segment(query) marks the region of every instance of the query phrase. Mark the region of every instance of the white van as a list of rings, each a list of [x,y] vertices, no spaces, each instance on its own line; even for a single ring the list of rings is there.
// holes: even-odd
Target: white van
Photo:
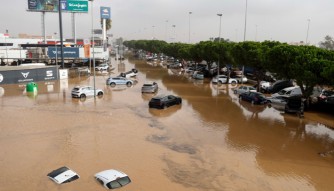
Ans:
[[[300,87],[299,86],[296,86],[292,87],[288,87],[283,89],[276,93],[272,94],[272,97],[283,96],[285,96],[290,97],[288,96],[302,95],[302,92]]]

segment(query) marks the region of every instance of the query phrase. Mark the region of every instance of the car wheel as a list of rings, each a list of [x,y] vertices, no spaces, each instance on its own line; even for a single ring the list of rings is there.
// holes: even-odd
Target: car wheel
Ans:
[[[239,99],[242,100],[243,100],[241,95],[240,97],[239,95]]]
[[[116,85],[116,83],[112,82],[110,84],[111,87],[115,87]]]
[[[99,92],[96,94],[100,97],[103,96],[103,92],[99,91],[101,92]]]
[[[165,103],[162,107],[163,109],[167,109],[167,105]]]
[[[234,87],[237,83],[236,81],[232,81],[231,83]]]
[[[85,94],[81,94],[80,97],[82,99],[86,98],[86,95]]]
[[[253,100],[252,99],[251,104],[255,104],[255,101]]]
[[[181,98],[178,102],[178,105],[182,103],[182,102]]]
[[[218,81],[218,85],[222,85],[222,82],[220,81]]]
[[[101,67],[100,72],[103,72],[103,69]]]
[[[126,84],[129,88],[132,84],[131,82],[127,82]]]

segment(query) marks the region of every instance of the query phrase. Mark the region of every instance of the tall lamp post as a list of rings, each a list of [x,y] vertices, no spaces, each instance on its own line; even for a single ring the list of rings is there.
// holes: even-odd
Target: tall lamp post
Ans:
[[[95,72],[95,46],[94,31],[93,27],[94,25],[93,9],[93,4],[94,0],[88,0],[91,1],[91,26],[92,30],[91,28],[92,32],[91,30],[92,34],[92,47],[93,63],[93,74],[94,76],[93,75],[94,87],[94,98],[96,98],[96,87]]]
[[[165,31],[165,41],[168,42],[168,20],[164,21],[166,22]]]
[[[308,44],[309,28],[310,26],[310,19],[306,20],[308,21],[307,33],[306,40],[305,44]]]
[[[55,57],[56,67],[58,62],[57,59],[57,53],[58,55],[57,48],[57,42],[56,37],[57,33],[56,32],[54,33],[55,37],[54,41],[55,45],[55,50],[56,54],[55,52]]]
[[[176,42],[176,28],[175,30],[176,25],[172,25],[172,26],[174,29],[174,33],[173,42]]]
[[[6,49],[6,60],[7,60],[6,64],[8,65],[8,48],[7,41],[8,33],[8,29],[6,29],[5,41]]]
[[[248,4],[247,0],[246,0],[246,4],[245,15],[245,19],[244,32],[244,40],[243,38],[244,42],[246,39],[246,35],[247,21],[247,4]]]
[[[188,41],[189,45],[190,43],[190,36],[191,32],[190,25],[190,16],[192,13],[193,12],[189,12],[189,28]]]
[[[216,15],[219,16],[220,20],[219,25],[219,36],[218,43],[220,43],[221,35],[221,22],[222,14],[221,13]],[[218,64],[217,75],[217,79],[218,80],[219,76],[220,70],[220,57],[218,53]],[[217,81],[217,83],[219,82]]]

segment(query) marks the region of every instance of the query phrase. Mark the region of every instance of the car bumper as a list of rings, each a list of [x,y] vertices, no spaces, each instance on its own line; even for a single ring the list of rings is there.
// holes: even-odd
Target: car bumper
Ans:
[[[71,94],[72,96],[72,98],[78,98],[81,97],[77,94]]]

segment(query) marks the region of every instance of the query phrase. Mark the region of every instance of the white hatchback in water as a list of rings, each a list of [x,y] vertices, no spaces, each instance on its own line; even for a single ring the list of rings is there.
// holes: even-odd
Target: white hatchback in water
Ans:
[[[104,93],[102,89],[95,89],[91,86],[77,86],[73,88],[71,92],[72,98],[81,98],[83,99],[89,96],[94,96],[94,91],[96,95],[100,97],[103,96]]]
[[[130,178],[126,174],[122,172],[117,170],[111,169],[112,170],[108,170],[102,171],[96,174],[95,175],[96,180],[102,184],[105,188],[109,189],[113,189],[122,187],[130,183],[131,182]]]

